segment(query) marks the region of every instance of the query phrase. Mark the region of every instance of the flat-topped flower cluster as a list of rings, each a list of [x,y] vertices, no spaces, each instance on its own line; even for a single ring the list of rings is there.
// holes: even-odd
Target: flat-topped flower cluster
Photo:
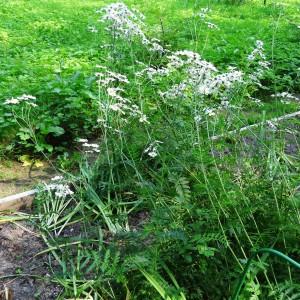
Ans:
[[[107,111],[111,111],[117,113],[121,120],[123,120],[126,124],[128,121],[128,117],[133,117],[138,119],[140,123],[148,123],[147,116],[142,112],[140,108],[129,99],[124,96],[123,95],[125,91],[124,89],[118,86],[113,85],[117,85],[130,83],[126,76],[121,74],[110,71],[105,67],[101,66],[97,66],[103,70],[102,72],[97,72],[96,75],[99,79],[97,81],[99,88],[103,90],[106,96],[104,103],[103,101],[99,103],[101,109],[105,114]]]
[[[35,107],[37,106],[37,104],[33,102],[37,99],[36,98],[35,96],[23,94],[23,95],[13,98],[8,99],[4,101],[4,104],[7,105],[17,105],[22,103],[26,103],[28,105]]]
[[[154,69],[153,67],[148,67],[137,73],[138,76],[146,75],[150,80],[154,81],[156,77],[168,76],[177,72],[180,72],[182,79],[180,83],[172,85],[168,90],[160,93],[161,96],[167,98],[186,98],[191,91],[194,96],[206,96],[219,94],[223,92],[224,90],[229,89],[236,83],[241,83],[243,80],[243,74],[242,72],[231,67],[226,73],[220,73],[216,67],[211,63],[201,58],[200,54],[186,50],[182,51],[177,51],[168,56],[168,62],[166,67]]]
[[[141,41],[143,45],[149,46],[149,51],[164,52],[163,47],[158,43],[161,42],[157,39],[149,39],[144,32],[143,29],[145,26],[144,22],[145,16],[136,9],[130,9],[123,3],[113,3],[108,5],[97,11],[101,16],[99,21],[107,24],[106,30],[111,34],[113,38],[119,38],[131,41],[137,39]],[[94,27],[94,32],[96,32]]]

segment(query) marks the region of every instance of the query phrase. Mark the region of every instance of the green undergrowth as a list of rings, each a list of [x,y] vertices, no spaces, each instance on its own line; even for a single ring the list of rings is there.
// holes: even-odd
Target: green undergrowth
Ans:
[[[90,165],[83,160],[80,169],[80,175],[75,178],[67,177],[65,181],[73,184],[75,195],[72,199],[59,200],[50,194],[41,194],[36,204],[40,220],[37,225],[40,229],[49,248],[49,263],[53,271],[52,279],[64,287],[61,297],[91,297],[97,299],[229,299],[232,295],[237,281],[251,251],[265,246],[278,249],[299,261],[299,204],[299,170],[298,148],[288,155],[284,149],[287,144],[292,143],[290,135],[293,128],[284,125],[279,132],[268,131],[264,126],[240,138],[210,142],[203,138],[195,145],[188,144],[185,134],[181,133],[174,137],[170,129],[165,126],[163,135],[168,135],[168,139],[160,150],[160,156],[154,159],[140,158],[142,150],[138,144],[129,142],[133,136],[127,137],[128,141],[120,156],[115,151],[110,161],[105,157],[100,157],[95,165]],[[298,295],[300,273],[285,263],[264,255],[252,266],[243,292],[239,299],[281,299]],[[111,140],[110,147],[119,147]]]
[[[96,8],[103,7],[111,1],[12,1],[2,4],[0,27],[2,62],[1,100],[29,93],[35,97],[24,96],[7,101],[0,107],[0,133],[5,143],[3,149],[15,154],[28,153],[30,157],[58,155],[58,167],[64,177],[51,181],[36,199],[33,219],[45,242],[51,279],[63,288],[58,299],[165,299],[169,300],[198,299],[230,299],[240,275],[252,251],[264,247],[276,248],[299,261],[299,132],[299,120],[293,117],[280,122],[270,120],[299,110],[299,3],[291,0],[285,3],[253,1],[230,2],[222,1],[125,1],[130,7],[134,7],[146,15],[144,26],[136,11],[128,32],[110,16],[103,22],[96,22],[102,16],[94,14]],[[298,299],[300,272],[266,254],[258,258],[252,266],[239,299]],[[239,128],[259,122],[257,127],[239,133]],[[77,149],[75,163],[71,158],[72,149]],[[123,5],[116,8],[128,12]]]
[[[94,112],[93,102],[97,88],[94,84],[95,65],[100,64],[108,64],[103,46],[108,42],[104,30],[95,35],[87,29],[98,22],[94,11],[110,1],[1,1],[0,44],[1,67],[0,72],[0,101],[24,94],[31,94],[37,97],[39,121],[39,126],[35,125],[40,147],[35,150],[31,139],[24,140],[20,134],[15,138],[17,124],[11,112],[4,106],[0,105],[0,138],[5,147],[13,142],[13,148],[30,153],[34,152],[41,153],[63,152],[80,134],[89,136],[98,134]],[[269,88],[257,94],[268,99],[271,93],[284,91],[299,92],[299,48],[299,3],[291,0],[284,3],[268,2],[265,7],[261,1],[246,1],[239,4],[232,4],[222,1],[203,2],[199,1],[181,1],[170,0],[161,2],[153,1],[127,1],[127,5],[132,5],[145,14],[148,34],[158,38],[172,50],[188,49],[200,53],[205,59],[214,63],[221,69],[231,65],[241,69],[245,68],[245,57],[257,39],[264,40],[268,60],[272,63],[272,67],[264,79],[264,84]],[[211,8],[208,20],[216,24],[220,30],[211,30],[205,27],[195,15],[204,7]],[[130,56],[120,57],[120,64],[129,65]],[[279,113],[277,108],[273,109],[274,114]],[[128,68],[125,73],[131,73],[132,69]]]

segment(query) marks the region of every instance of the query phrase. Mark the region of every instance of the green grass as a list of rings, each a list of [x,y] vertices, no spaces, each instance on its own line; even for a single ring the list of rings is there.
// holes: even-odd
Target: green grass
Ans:
[[[95,10],[102,6],[106,1],[37,1],[2,1],[1,6],[0,39],[1,67],[0,98],[5,99],[25,92],[34,94],[42,90],[44,85],[58,72],[63,70],[68,74],[80,69],[85,72],[92,72],[95,64],[101,59],[99,51],[100,39],[87,30],[87,26],[95,23],[96,19]],[[261,1],[249,1],[241,5],[227,5],[221,2],[211,2],[211,20],[219,26],[221,30],[210,33],[208,41],[204,49],[206,30],[202,30],[195,36],[192,31],[193,13],[198,11],[202,7],[206,7],[208,3],[197,1],[155,1],[142,1],[126,1],[129,5],[133,5],[146,15],[147,22],[150,26],[149,31],[171,45],[173,49],[189,49],[202,53],[206,59],[215,63],[219,66],[231,64],[240,66],[244,57],[249,51],[256,39],[260,39],[265,42],[269,59],[272,59],[271,50],[274,36],[274,58],[276,62],[274,67],[277,71],[279,88],[299,89],[299,59],[300,55],[299,34],[299,3],[290,0],[281,5],[271,1],[265,8]],[[164,27],[165,33],[161,33],[160,19]],[[273,29],[278,21],[278,30]]]

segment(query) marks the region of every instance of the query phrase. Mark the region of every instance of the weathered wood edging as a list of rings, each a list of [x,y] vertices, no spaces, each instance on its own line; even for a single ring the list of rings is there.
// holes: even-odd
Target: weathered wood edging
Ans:
[[[1,198],[0,199],[0,211],[11,210],[17,210],[23,208],[27,208],[31,206],[35,195],[38,193],[38,189],[34,189],[32,190],[31,190]]]
[[[280,122],[280,121],[300,116],[300,111],[298,111],[296,112],[284,115],[283,116],[260,122],[250,125],[243,127],[242,128],[230,131],[224,134],[213,136],[209,137],[211,141],[215,141],[225,137],[239,133],[259,127],[265,124],[271,123],[275,123],[276,126],[276,122]]]

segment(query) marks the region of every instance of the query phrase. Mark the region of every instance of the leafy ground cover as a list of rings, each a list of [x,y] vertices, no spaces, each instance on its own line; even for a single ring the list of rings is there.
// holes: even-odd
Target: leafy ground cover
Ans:
[[[43,187],[36,200],[33,214],[25,218],[34,223],[47,247],[42,253],[48,255],[47,263],[53,283],[60,286],[58,299],[230,299],[240,275],[252,251],[264,247],[276,248],[299,261],[299,119],[290,118],[278,123],[270,119],[299,110],[300,26],[299,2],[290,0],[283,3],[254,1],[236,3],[208,1],[129,1],[113,4],[109,1],[18,1],[3,2],[0,21],[1,61],[0,123],[3,157],[25,155],[34,161],[41,157],[57,159],[57,167],[62,175]],[[300,272],[275,258],[263,254],[252,266],[239,299],[298,299]],[[228,132],[260,121],[260,126],[232,134]]]

